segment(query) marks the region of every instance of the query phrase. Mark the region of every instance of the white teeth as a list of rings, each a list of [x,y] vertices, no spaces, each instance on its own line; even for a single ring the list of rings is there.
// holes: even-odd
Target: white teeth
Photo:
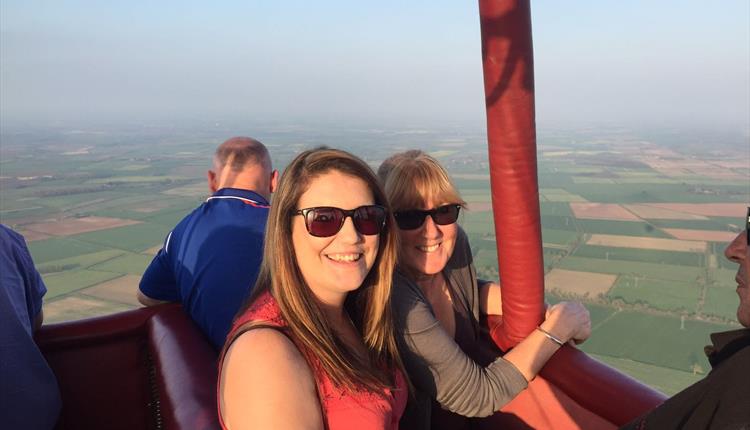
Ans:
[[[424,252],[432,252],[436,250],[437,250],[440,245],[441,244],[434,244],[436,245],[428,246],[420,246],[417,248]]]
[[[336,261],[351,262],[358,261],[361,257],[362,254],[330,254],[326,256],[331,260]]]

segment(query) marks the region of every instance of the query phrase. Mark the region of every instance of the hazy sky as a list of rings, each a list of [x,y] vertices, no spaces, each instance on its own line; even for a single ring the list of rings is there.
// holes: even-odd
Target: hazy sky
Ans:
[[[436,120],[482,120],[484,112],[477,1],[446,0],[362,2],[358,1],[290,0],[201,2],[187,1],[142,1],[0,0],[0,115],[7,120],[32,118],[53,119],[107,118],[250,117],[398,118]],[[536,70],[537,112],[540,124],[562,121],[624,121],[714,123],[738,125],[747,129],[750,115],[750,3],[746,0],[696,1],[692,0],[586,1],[541,0],[532,2]]]

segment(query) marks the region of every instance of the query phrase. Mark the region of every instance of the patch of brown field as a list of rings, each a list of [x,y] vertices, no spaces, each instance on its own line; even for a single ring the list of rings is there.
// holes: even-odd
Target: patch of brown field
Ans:
[[[491,211],[492,209],[492,203],[486,202],[467,202],[467,210],[473,212],[484,212]]]
[[[560,269],[554,268],[545,277],[545,289],[556,289],[565,293],[569,293],[582,296],[596,297],[607,293],[617,279],[617,275],[585,272]]]
[[[51,237],[51,236],[46,234],[34,231],[28,230],[20,230],[19,233],[23,235],[26,242],[29,242],[39,240],[47,239]]]
[[[701,215],[692,214],[673,210],[650,206],[645,204],[625,204],[624,207],[638,216],[645,219],[661,219],[684,220],[705,220],[709,218]]]
[[[705,252],[708,243],[703,241],[699,241],[642,237],[599,234],[592,234],[586,243],[590,245],[642,249],[688,252]]]
[[[685,203],[648,203],[644,205],[680,212],[683,212],[698,215],[707,216],[730,217],[742,218],[748,207],[743,203],[695,203],[691,204]]]
[[[136,308],[134,306],[116,303],[110,303],[94,298],[90,298],[75,296],[71,296],[49,303],[45,303],[43,308],[44,314],[44,323],[46,324],[79,319],[110,314],[126,310]]]
[[[141,252],[142,254],[151,255],[156,255],[158,252],[162,247],[162,245],[157,245]]]
[[[108,229],[142,223],[139,221],[104,217],[91,216],[83,218],[72,218],[55,221],[31,224],[25,226],[25,229],[45,234],[56,236],[68,236],[83,233]]]
[[[722,231],[700,230],[663,228],[662,230],[678,239],[685,240],[721,242],[731,242],[736,237],[737,233]]]
[[[136,306],[140,305],[137,298],[138,287],[141,277],[137,275],[127,275],[84,289],[77,291],[79,293],[114,302]]]
[[[625,221],[641,221],[641,219],[620,205],[616,204],[602,203],[591,203],[571,202],[570,205],[571,209],[577,218],[598,219]]]

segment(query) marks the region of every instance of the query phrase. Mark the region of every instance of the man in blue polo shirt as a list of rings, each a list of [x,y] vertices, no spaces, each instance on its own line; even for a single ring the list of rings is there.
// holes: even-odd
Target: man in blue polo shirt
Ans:
[[[208,171],[208,185],[213,194],[200,206],[181,221],[167,236],[163,246],[145,272],[140,283],[138,297],[139,301],[146,306],[167,302],[181,302],[185,310],[203,331],[216,349],[220,349],[231,326],[232,319],[254,284],[261,264],[265,227],[268,214],[270,195],[276,188],[278,172],[272,169],[270,156],[265,146],[256,140],[246,137],[234,137],[221,144],[217,149],[213,161],[213,168]]]

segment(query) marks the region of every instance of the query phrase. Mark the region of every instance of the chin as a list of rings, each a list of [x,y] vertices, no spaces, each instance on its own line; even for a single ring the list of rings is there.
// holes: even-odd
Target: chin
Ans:
[[[417,272],[426,275],[433,275],[441,272],[445,265],[429,261],[422,260],[417,264],[412,266]]]
[[[737,318],[738,318],[739,323],[743,326],[747,328],[750,328],[750,313],[746,314],[743,314],[738,312]]]

